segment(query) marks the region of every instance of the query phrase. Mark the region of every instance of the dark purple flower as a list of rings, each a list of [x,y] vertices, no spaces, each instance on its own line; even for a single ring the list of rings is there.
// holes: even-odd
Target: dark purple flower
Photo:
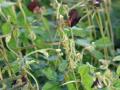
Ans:
[[[68,26],[72,27],[76,25],[79,21],[81,17],[79,15],[78,11],[76,9],[72,9],[69,13],[69,17],[67,21],[68,25]]]
[[[37,0],[32,0],[28,5],[28,9],[34,13],[40,13],[41,11],[41,7],[38,2]]]
[[[24,76],[21,77],[22,82],[27,83],[27,78]]]
[[[17,82],[17,80],[13,80],[12,83],[12,85],[15,85]]]

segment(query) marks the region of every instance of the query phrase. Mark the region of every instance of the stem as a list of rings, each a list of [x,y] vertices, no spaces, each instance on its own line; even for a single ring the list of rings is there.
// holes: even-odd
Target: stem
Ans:
[[[106,22],[107,20],[106,27],[109,29],[107,29],[109,33],[109,35],[108,35],[112,42],[112,47],[108,48],[110,49],[109,50],[111,51],[111,48],[112,48],[113,52],[114,50],[114,36],[113,32],[112,27],[110,16],[110,12],[111,0],[107,0],[109,1],[104,2],[105,12],[106,18]],[[114,53],[111,53],[112,56],[114,56]]]
[[[101,36],[104,38],[105,36],[103,29],[103,26],[101,16],[99,10],[98,12],[98,8],[96,8],[96,13],[97,11],[96,16],[96,20],[100,29]],[[104,54],[106,60],[108,57],[108,52],[107,48],[104,48]]]
[[[2,55],[3,53],[3,57],[7,66],[8,66],[8,73],[11,78],[12,76],[12,71],[13,71],[8,61],[8,59],[5,48],[4,47],[2,40],[1,39],[1,44],[3,48],[2,47],[3,50]]]
[[[40,90],[39,87],[38,81],[36,79],[33,75],[34,74],[30,73],[27,69],[24,69],[28,74],[29,75],[33,78],[36,84],[37,90]]]
[[[88,15],[88,20],[89,26],[90,26],[94,25],[92,24],[92,20],[90,16],[90,14],[89,14]],[[94,38],[92,34],[92,32],[90,32],[90,38],[93,39]],[[88,13],[90,12],[89,8],[86,8],[86,10]]]
[[[2,71],[0,67],[0,80],[3,80]],[[2,86],[3,88],[1,89],[5,89],[6,88],[6,84],[3,82],[2,81]]]

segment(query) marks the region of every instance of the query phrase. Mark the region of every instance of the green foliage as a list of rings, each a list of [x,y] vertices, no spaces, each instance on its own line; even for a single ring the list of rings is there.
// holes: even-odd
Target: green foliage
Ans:
[[[42,72],[49,80],[53,80],[56,81],[57,79],[57,75],[55,71],[50,68],[46,68],[42,70]]]
[[[89,66],[85,65],[81,65],[83,66],[79,66],[78,71],[80,74],[81,78],[81,82],[83,86],[85,89],[86,90],[92,90],[91,85],[92,87],[93,82],[93,78],[92,77],[90,74],[90,70]]]
[[[59,86],[60,85],[55,82],[46,82],[42,89],[43,90],[51,90],[49,89],[54,90],[61,90]]]
[[[58,69],[60,72],[64,72],[66,69],[68,65],[67,61],[63,60],[60,64],[58,68]]]
[[[31,2],[31,0],[0,0],[0,90],[120,90],[120,79],[119,81],[120,73],[120,67],[119,63],[120,61],[120,57],[119,52],[115,51],[113,47],[113,38],[112,36],[115,32],[115,38],[119,39],[119,12],[119,1],[117,0],[111,3],[111,1],[107,2],[100,2],[100,5],[96,6],[94,2],[90,2],[87,0],[79,1],[81,0],[38,0],[39,6],[35,9],[40,9],[40,12],[33,12],[28,9],[28,6]],[[72,21],[76,17],[75,12],[70,18],[69,12],[73,9],[77,9],[77,14],[81,17],[77,24],[72,27],[69,25]],[[97,27],[100,30],[96,30]]]
[[[4,23],[2,26],[2,31],[3,35],[11,33],[11,25],[8,23]]]
[[[108,37],[102,37],[104,38],[100,38],[100,39],[95,41],[95,44],[97,48],[102,48],[109,47],[113,44],[112,43]]]
[[[120,80],[116,80],[114,83],[114,88],[115,86],[116,90],[119,90],[120,88]]]
[[[119,77],[120,74],[120,67],[119,65],[116,72]]]

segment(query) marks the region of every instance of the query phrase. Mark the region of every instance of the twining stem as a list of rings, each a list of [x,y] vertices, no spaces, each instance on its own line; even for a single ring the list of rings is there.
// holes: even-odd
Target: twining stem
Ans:
[[[2,54],[5,62],[8,67],[8,73],[11,78],[12,76],[12,71],[14,75],[14,73],[9,63],[6,51],[3,44],[2,40],[0,40],[1,42],[2,48],[3,46],[2,50],[3,50]]]
[[[112,47],[109,48],[110,53],[112,48],[113,52],[114,50],[114,36],[113,32],[112,27],[110,16],[110,10],[111,4],[111,0],[106,0],[105,2],[104,0],[104,5],[105,17],[106,25],[108,32],[108,36],[112,42]],[[114,56],[114,53],[111,53],[112,56]]]
[[[103,30],[104,28],[103,29],[102,19],[100,13],[97,7],[96,9],[96,13],[95,17],[96,15],[96,20],[98,24],[102,38],[103,37],[104,39],[105,35]],[[104,48],[104,51],[105,59],[109,58],[108,57],[108,52],[107,48]]]
[[[88,20],[89,26],[90,26],[94,25],[92,24],[92,20],[90,15],[89,13],[88,15]],[[90,38],[93,39],[94,38],[92,34],[92,32],[90,32]],[[88,13],[90,12],[89,8],[86,8],[86,10]]]
[[[2,71],[0,67],[0,80],[3,80]],[[6,87],[6,85],[3,81],[2,83],[3,89],[7,88]]]
[[[39,87],[38,81],[37,80],[31,72],[30,72],[26,69],[24,69],[27,74],[31,76],[34,80],[36,84],[37,90],[40,90]]]

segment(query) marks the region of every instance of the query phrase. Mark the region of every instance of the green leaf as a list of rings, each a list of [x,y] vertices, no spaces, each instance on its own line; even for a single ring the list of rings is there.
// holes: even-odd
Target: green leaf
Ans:
[[[25,27],[26,25],[24,18],[20,12],[17,17],[17,23],[20,27],[21,26]]]
[[[96,59],[100,60],[98,59],[103,59],[104,56],[100,51],[96,50],[92,50],[90,51],[93,57],[94,56]]]
[[[64,29],[65,33],[69,36],[71,36],[71,29],[72,29],[72,32],[74,36],[78,36],[82,38],[84,38],[89,35],[89,32],[86,30],[85,30],[82,28],[73,27],[73,28],[70,29],[66,28]]]
[[[44,69],[43,68],[42,72],[49,80],[53,80],[56,81],[57,79],[57,74],[54,70],[49,67]]]
[[[15,62],[16,63],[14,63],[11,65],[12,69],[15,73],[19,72],[20,68],[20,65],[19,64]]]
[[[66,82],[73,81],[75,79],[73,75],[73,73],[70,73],[70,72],[66,74],[65,80]],[[67,86],[68,90],[76,90],[75,83],[68,83]]]
[[[90,42],[88,40],[84,39],[78,39],[74,42],[76,42],[76,44],[81,46],[86,47],[90,45]]]
[[[54,82],[49,82],[45,83],[45,84],[42,89],[43,90],[61,90],[60,85],[59,87],[58,83]]]
[[[48,20],[44,17],[42,17],[42,21],[46,30],[50,30],[50,28]]]
[[[58,60],[58,56],[54,55],[52,55],[48,57],[49,62],[50,61],[54,61]]]
[[[0,4],[1,3],[5,0],[0,0]]]
[[[4,23],[2,26],[2,31],[3,35],[7,34],[11,32],[11,27],[9,23]]]
[[[90,71],[90,67],[87,65],[81,65],[80,67],[79,65],[78,71],[80,74],[82,84],[85,89],[86,90],[94,90],[91,88],[93,81],[93,80],[92,76],[89,75]]]
[[[0,0],[0,7],[4,8],[7,7],[15,5],[15,3],[13,2],[6,1]]]
[[[42,0],[41,4],[42,2],[42,6],[43,5],[47,7],[51,5],[50,4],[51,0]]]
[[[17,18],[15,8],[11,7],[7,7],[3,9],[3,13],[8,17],[9,17],[9,21],[15,24],[17,22]],[[18,20],[19,22],[19,19]]]
[[[18,61],[13,61],[15,62],[10,63],[11,70],[15,71],[13,72],[15,73],[19,72],[20,68],[20,63],[22,62]],[[5,69],[9,69],[8,65],[7,67],[6,65]]]
[[[120,90],[120,80],[116,80],[113,84],[113,86],[117,89],[115,90]]]
[[[120,55],[115,57],[114,56],[113,61],[120,61]]]
[[[113,44],[112,43],[108,37],[103,37],[95,41],[95,44],[97,48],[104,48],[109,47]]]
[[[58,68],[58,69],[60,72],[64,72],[68,65],[67,61],[65,60],[63,61],[62,61]]]
[[[45,42],[43,38],[40,37],[36,39],[35,42],[37,47],[40,48],[48,48],[48,46]]]
[[[117,68],[117,72],[116,70],[117,75],[119,75],[120,77],[120,64]]]

